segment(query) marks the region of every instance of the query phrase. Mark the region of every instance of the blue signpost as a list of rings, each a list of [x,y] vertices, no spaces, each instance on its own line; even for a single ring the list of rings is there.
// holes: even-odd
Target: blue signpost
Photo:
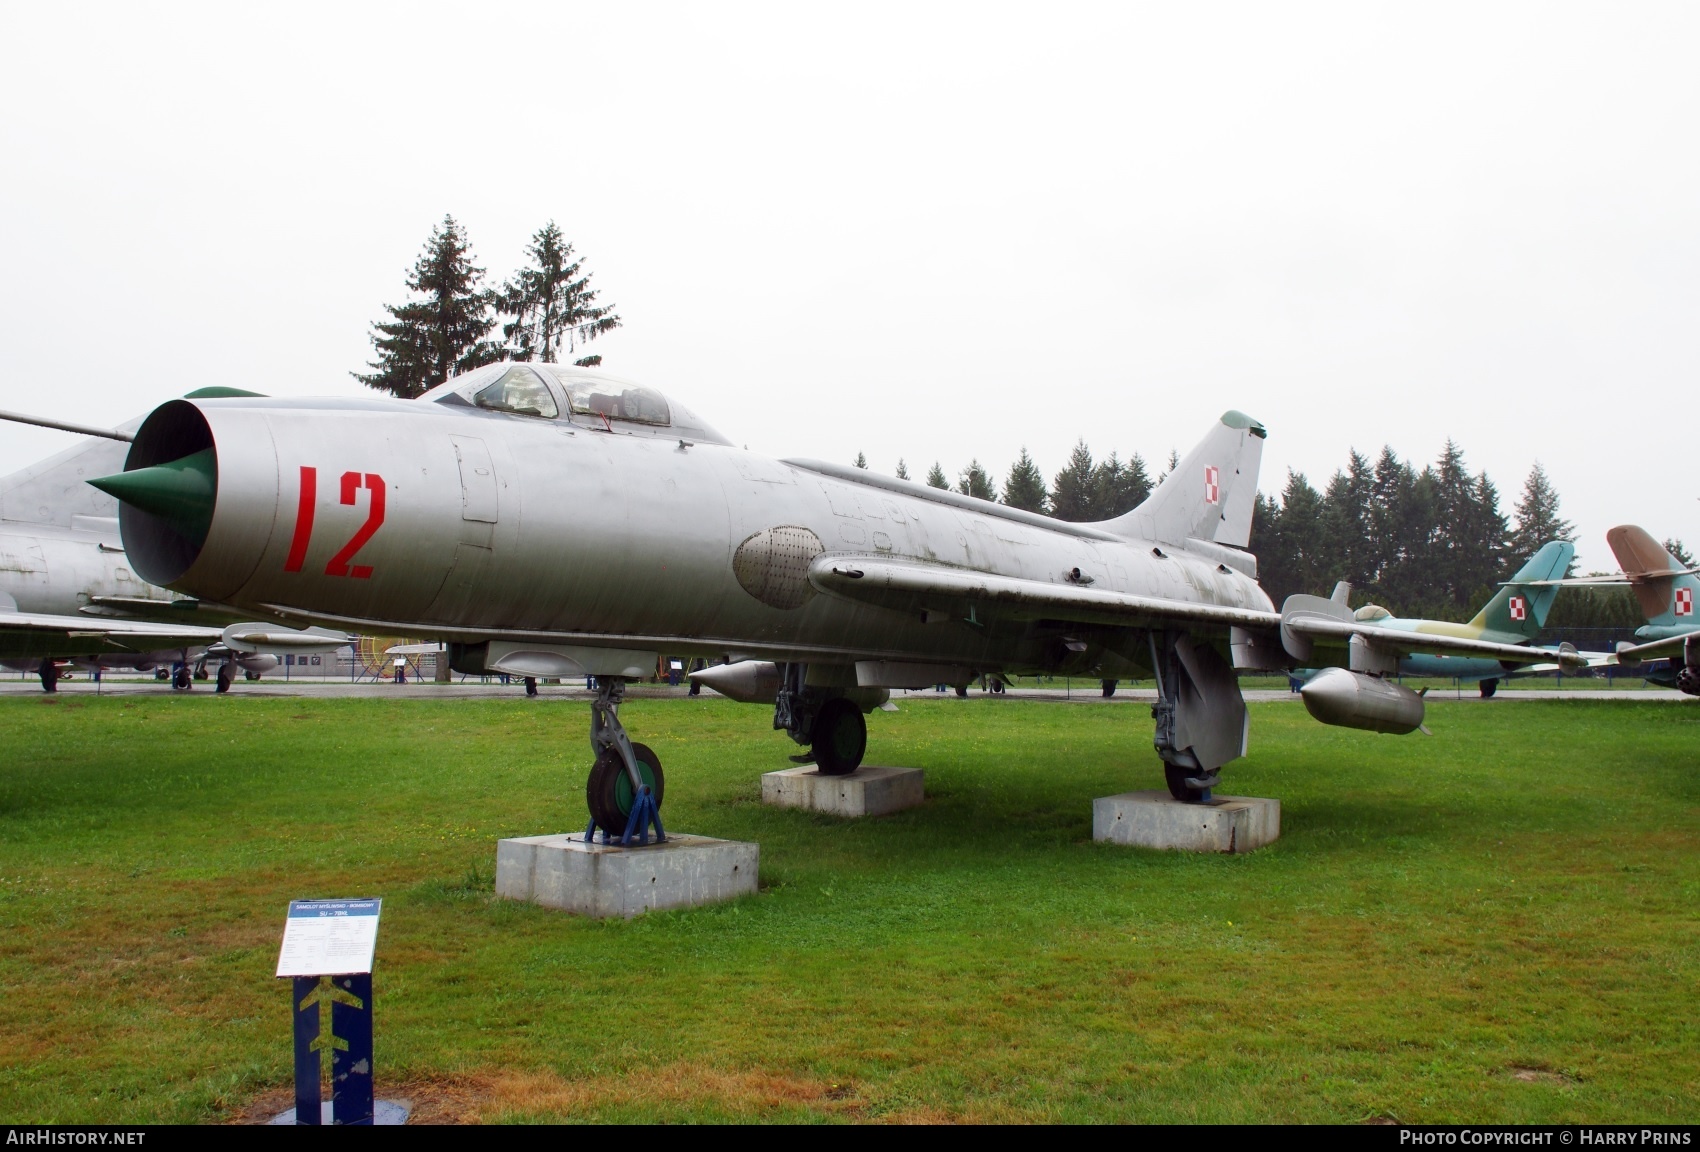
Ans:
[[[372,963],[382,899],[292,901],[276,976],[292,979],[293,994],[296,1124],[322,1124],[322,1053],[329,1051],[332,1087],[331,1122],[338,1125],[374,1123]]]

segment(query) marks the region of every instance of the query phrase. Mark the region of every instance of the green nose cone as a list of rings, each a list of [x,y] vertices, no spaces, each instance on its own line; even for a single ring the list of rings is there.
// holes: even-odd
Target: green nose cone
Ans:
[[[204,542],[213,514],[217,482],[216,452],[210,448],[168,463],[129,471],[88,481],[92,485],[134,508],[159,517],[186,539],[197,545]]]

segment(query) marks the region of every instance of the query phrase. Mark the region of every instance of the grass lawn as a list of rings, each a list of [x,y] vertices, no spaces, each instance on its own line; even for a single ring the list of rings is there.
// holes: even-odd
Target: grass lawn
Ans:
[[[760,805],[758,778],[793,750],[761,708],[713,700],[632,701],[625,719],[667,766],[669,828],[761,843],[761,894],[714,908],[600,923],[492,899],[495,839],[582,828],[588,707],[555,699],[447,701],[193,696],[0,700],[0,1122],[215,1121],[287,1106],[290,1060],[287,985],[270,977],[290,897],[383,895],[375,990],[379,1095],[411,1095],[425,1117],[481,1119],[852,1120],[1695,1121],[1700,1084],[1695,907],[1700,903],[1700,706],[1631,700],[1432,705],[1433,736],[1383,737],[1316,725],[1296,703],[1253,705],[1253,754],[1230,768],[1228,791],[1283,799],[1283,839],[1246,858],[1161,854],[1094,844],[1089,836],[1092,797],[1160,784],[1144,708],[919,696],[870,719],[870,761],[925,768],[930,801],[898,816],[855,823]]]

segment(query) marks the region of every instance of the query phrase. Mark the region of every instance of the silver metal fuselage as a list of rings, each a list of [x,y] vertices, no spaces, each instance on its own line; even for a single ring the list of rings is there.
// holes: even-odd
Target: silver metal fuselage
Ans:
[[[72,615],[88,607],[98,597],[157,600],[162,608],[168,608],[172,597],[166,590],[147,584],[131,570],[120,544],[116,520],[94,522],[79,516],[75,527],[0,522],[0,606],[8,599],[19,612]]]
[[[645,432],[420,401],[214,400],[195,404],[217,452],[217,499],[208,538],[178,567],[139,556],[130,520],[124,537],[143,572],[181,591],[258,610],[282,609],[322,623],[360,628],[384,623],[461,641],[545,635],[585,645],[721,657],[841,662],[852,657],[957,662],[986,671],[1036,670],[1057,663],[1034,643],[1030,630],[862,605],[804,589],[795,608],[758,600],[734,571],[734,553],[754,536],[778,528],[805,529],[827,554],[886,555],[1047,582],[1069,579],[1105,590],[1269,611],[1273,606],[1253,578],[1207,556],[1052,521],[1009,518],[997,504],[955,507],[918,486],[861,484],[671,429]],[[372,487],[382,487],[382,521],[354,554],[346,548],[375,517]],[[303,503],[301,486],[309,468],[317,498]]]

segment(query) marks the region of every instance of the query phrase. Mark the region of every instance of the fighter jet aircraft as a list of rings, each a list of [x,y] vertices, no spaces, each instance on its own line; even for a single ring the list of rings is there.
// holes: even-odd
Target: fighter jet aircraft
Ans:
[[[1365,605],[1352,612],[1352,619],[1389,629],[1476,639],[1511,645],[1529,644],[1539,635],[1558,590],[1554,582],[1567,570],[1575,551],[1574,544],[1552,540],[1541,547],[1468,623],[1394,616],[1380,605]],[[1478,683],[1483,698],[1494,696],[1499,680],[1511,670],[1499,659],[1469,656],[1413,653],[1399,660],[1399,675],[1452,679]],[[1310,679],[1300,691],[1310,712],[1325,721],[1337,698],[1350,698],[1356,687],[1326,672]],[[1331,601],[1344,606],[1351,586],[1343,582],[1336,589]],[[1557,661],[1556,651],[1548,650],[1546,660]]]
[[[224,636],[227,627],[247,620],[218,606],[178,597],[135,576],[120,543],[116,501],[84,482],[121,466],[135,426],[111,430],[0,413],[0,417],[59,428],[90,437],[76,446],[0,480],[0,667],[39,674],[44,691],[54,692],[64,663],[92,671],[119,669],[170,671],[174,688],[186,689],[200,670],[213,665],[218,692],[228,691],[237,670],[254,677],[279,665],[277,656],[244,639],[234,646]],[[322,638],[284,644],[287,651],[328,651]],[[236,634],[250,638],[264,630],[248,625]]]
[[[1620,578],[1583,578],[1566,583],[1625,583],[1630,586],[1648,622],[1636,631],[1637,645],[1619,645],[1614,662],[1630,667],[1669,656],[1672,672],[1649,672],[1649,680],[1674,685],[1687,695],[1700,695],[1700,621],[1695,618],[1696,589],[1700,587],[1700,579],[1641,527],[1625,524],[1608,530],[1607,539],[1621,568]]]
[[[748,453],[661,392],[574,366],[500,364],[454,378],[417,399],[192,399],[167,402],[143,421],[122,473],[92,481],[120,500],[122,538],[135,568],[150,581],[196,596],[333,627],[446,639],[459,671],[597,678],[587,799],[595,824],[618,835],[644,791],[659,802],[665,779],[654,751],[631,742],[617,714],[625,683],[654,669],[659,652],[725,661],[825,773],[854,771],[866,750],[865,716],[895,688],[968,683],[982,674],[1067,673],[1157,679],[1154,745],[1176,796],[1206,800],[1224,764],[1245,753],[1248,719],[1235,671],[1286,668],[1312,657],[1312,612],[1277,614],[1257,582],[1248,542],[1264,426],[1228,411],[1141,506],[1114,521],[1077,525],[849,467]],[[1520,647],[1355,624],[1351,675],[1373,680],[1412,650],[1463,653],[1521,662],[1545,658]],[[1345,708],[1340,721],[1367,726],[1370,713]]]

